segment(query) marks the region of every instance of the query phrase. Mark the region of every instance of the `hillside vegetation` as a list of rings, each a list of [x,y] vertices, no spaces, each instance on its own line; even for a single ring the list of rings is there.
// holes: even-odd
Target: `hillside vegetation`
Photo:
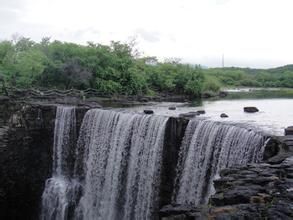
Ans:
[[[0,79],[7,87],[30,88],[47,88],[68,89],[73,88],[80,89],[93,88],[104,94],[145,95],[153,95],[157,93],[179,94],[188,95],[195,97],[199,97],[203,92],[216,93],[224,86],[281,87],[293,87],[293,67],[289,66],[268,70],[229,68],[201,69],[200,66],[180,63],[177,59],[168,59],[160,63],[156,57],[140,57],[132,44],[127,44],[113,41],[110,45],[103,45],[90,42],[86,45],[80,45],[72,43],[57,41],[52,41],[48,38],[43,38],[41,42],[35,42],[28,38],[21,37],[15,40],[0,42]]]
[[[179,63],[176,59],[171,59],[165,62],[158,62],[155,57],[147,57],[139,58],[136,51],[131,44],[125,44],[118,42],[111,42],[110,46],[101,44],[89,43],[85,46],[71,43],[56,41],[51,42],[49,38],[45,38],[39,43],[33,41],[27,38],[21,38],[16,41],[4,41],[0,42],[0,69],[7,86],[26,88],[37,87],[68,89],[73,88],[80,89],[93,88],[104,94],[121,94],[130,95],[149,94],[151,95],[157,92],[184,94],[195,96],[200,96],[204,88],[206,82],[202,70],[197,66],[193,66]]]
[[[239,68],[232,67],[230,68],[217,68],[209,69],[205,70],[206,75],[208,75],[218,81],[221,85],[226,86],[232,86],[255,87],[276,87],[293,88],[293,65],[289,65],[270,69],[261,69]]]

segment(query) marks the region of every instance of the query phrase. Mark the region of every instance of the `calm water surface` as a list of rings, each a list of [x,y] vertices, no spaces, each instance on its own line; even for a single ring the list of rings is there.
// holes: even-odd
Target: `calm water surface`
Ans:
[[[187,103],[169,103],[165,102],[161,103],[154,103],[147,106],[142,106],[130,108],[132,111],[141,112],[145,109],[153,109],[156,115],[177,116],[182,113],[186,113],[192,111],[205,110],[206,114],[198,117],[206,117],[212,120],[240,123],[247,124],[270,134],[277,135],[282,135],[284,132],[284,128],[293,125],[293,99],[254,99],[248,100],[228,100],[208,101],[204,101],[198,106],[193,106]],[[260,111],[256,113],[245,113],[242,108],[246,106],[256,106]],[[230,118],[220,118],[220,113],[226,113]],[[176,110],[167,110],[171,106],[176,106]]]

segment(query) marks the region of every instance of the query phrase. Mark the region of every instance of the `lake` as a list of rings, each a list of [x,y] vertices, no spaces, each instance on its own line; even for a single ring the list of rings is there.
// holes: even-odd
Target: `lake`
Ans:
[[[160,103],[152,103],[148,105],[128,108],[130,111],[141,112],[145,109],[154,109],[155,114],[169,116],[177,116],[182,113],[200,110],[205,110],[206,114],[196,117],[204,118],[208,118],[212,120],[247,124],[263,131],[266,133],[273,135],[283,135],[286,127],[293,125],[293,99],[285,98],[278,98],[274,99],[246,99],[206,101],[199,103],[170,103],[166,102]],[[256,106],[260,111],[256,113],[245,113],[242,108],[246,106]],[[220,113],[225,113],[230,117],[226,118],[221,118]],[[176,106],[176,110],[168,110],[169,106]]]

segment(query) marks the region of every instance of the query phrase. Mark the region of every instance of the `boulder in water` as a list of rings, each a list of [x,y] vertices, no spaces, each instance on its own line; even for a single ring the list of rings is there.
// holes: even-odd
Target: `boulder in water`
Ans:
[[[183,113],[179,115],[179,117],[186,118],[190,119],[191,118],[198,116],[200,114],[197,112],[190,112],[186,113]]]
[[[176,107],[175,106],[171,106],[167,109],[172,110],[176,110]]]
[[[250,106],[251,107],[244,107],[244,112],[250,113],[254,113],[259,111],[258,108]]]
[[[145,109],[144,112],[146,114],[154,114],[154,111],[149,109]]]
[[[290,127],[285,128],[285,136],[289,135],[293,135],[293,126],[288,126]]]
[[[206,113],[205,110],[198,110],[197,113],[200,114],[205,114]]]
[[[228,118],[229,116],[225,113],[223,113],[219,116],[222,118]]]

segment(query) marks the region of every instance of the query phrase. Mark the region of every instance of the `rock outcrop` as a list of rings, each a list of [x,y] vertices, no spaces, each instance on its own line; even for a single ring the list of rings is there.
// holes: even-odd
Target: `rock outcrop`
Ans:
[[[293,219],[293,156],[283,161],[282,163],[273,165],[264,163],[262,164],[253,164],[246,167],[241,167],[230,169],[222,170],[221,175],[221,179],[214,181],[216,190],[216,194],[210,198],[211,209],[209,215],[224,219],[226,218],[233,219]],[[218,211],[229,208],[229,211]]]
[[[216,192],[209,200],[209,205],[205,206],[193,207],[182,205],[176,205],[176,204],[164,206],[160,211],[160,219],[165,220],[215,219],[293,219],[293,155],[291,143],[293,138],[285,137],[274,137],[268,142],[264,154],[265,163],[256,164],[252,164],[242,167],[234,167],[225,169],[220,172],[220,178],[214,181],[214,185]]]
[[[293,126],[290,126],[286,128],[285,131],[285,135],[293,135]]]
[[[5,115],[1,115],[0,136],[2,137],[0,143],[0,219],[36,219],[42,193],[46,178],[50,175],[51,170],[51,166],[54,120],[55,115],[53,106],[32,106],[15,103],[11,103],[1,107],[1,111]]]
[[[280,163],[289,157],[291,157],[293,154],[293,135],[289,135],[285,136],[281,136],[270,138],[266,145],[263,157],[264,162],[266,162],[272,164],[278,164]]]
[[[54,105],[24,103],[7,100],[0,102],[0,219],[38,219],[41,197],[44,187],[46,179],[51,176],[52,158],[52,152],[54,129],[56,106]],[[77,109],[77,122],[79,127],[85,112],[88,109],[83,107]]]
[[[161,207],[170,203],[173,190],[174,182],[174,178],[176,174],[176,167],[179,155],[180,148],[184,133],[189,120],[182,118],[178,118],[170,117],[166,125],[165,138],[163,151],[163,155],[162,162],[163,160],[161,176],[160,199],[160,207]]]

